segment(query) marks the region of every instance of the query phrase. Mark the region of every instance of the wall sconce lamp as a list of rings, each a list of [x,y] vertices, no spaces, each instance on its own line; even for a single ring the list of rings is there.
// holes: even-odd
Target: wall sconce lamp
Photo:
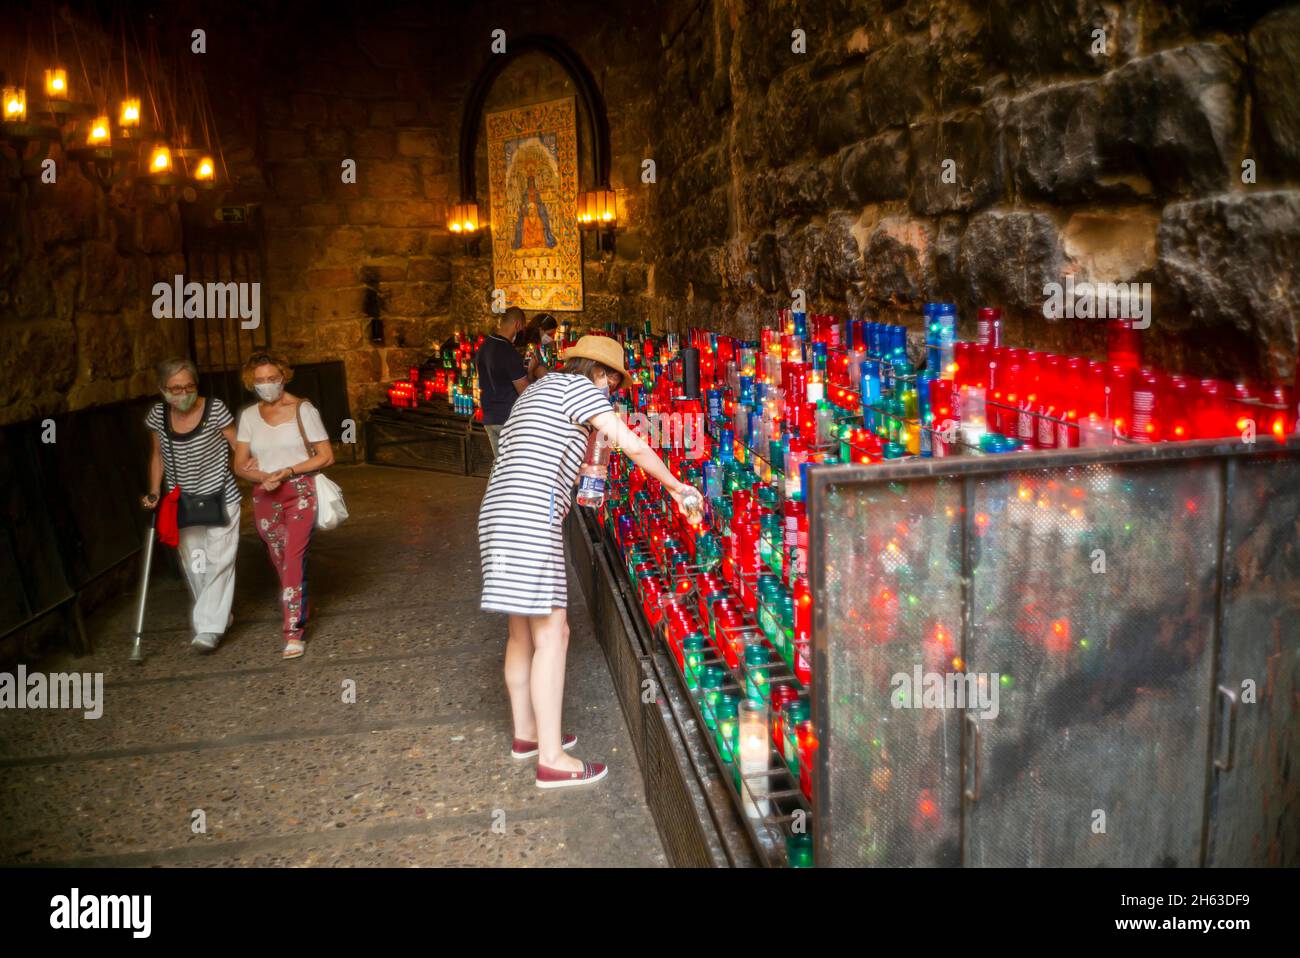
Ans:
[[[136,98],[126,98],[120,104],[118,125],[123,136],[129,138],[136,136],[140,129],[140,100]]]
[[[98,185],[103,193],[107,192],[126,175],[129,163],[136,155],[136,150],[132,145],[114,144],[111,124],[107,114],[99,114],[90,119],[84,129],[84,145],[68,148],[67,153],[69,158],[78,162],[87,178]]]
[[[596,250],[612,252],[614,248],[614,239],[617,228],[617,197],[615,191],[605,186],[578,194],[577,215],[579,229],[595,233]]]
[[[447,226],[450,232],[464,235],[475,233],[479,228],[479,215],[477,202],[458,202],[451,206]]]
[[[461,236],[465,239],[465,250],[467,254],[478,255],[480,250],[480,237],[479,230],[480,226],[478,204],[474,201],[453,203],[450,208],[447,223],[447,228],[451,233]]]
[[[0,91],[0,137],[12,150],[14,155],[8,175],[15,178],[39,176],[41,163],[47,154],[50,144],[61,139],[58,126],[46,125],[29,120],[26,89],[15,86],[5,86]]]

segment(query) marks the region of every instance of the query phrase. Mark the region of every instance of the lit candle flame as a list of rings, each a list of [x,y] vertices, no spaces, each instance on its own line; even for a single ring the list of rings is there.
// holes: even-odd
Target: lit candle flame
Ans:
[[[166,145],[160,144],[155,146],[151,155],[150,166],[151,172],[157,174],[166,173],[170,171],[172,167],[172,162],[170,150]]]
[[[110,140],[110,134],[109,121],[107,116],[101,116],[96,118],[91,125],[88,137],[88,143],[91,145],[107,145]]]
[[[24,88],[7,87],[3,89],[4,119],[10,121],[21,121],[25,119],[26,109],[26,93]]]
[[[67,88],[66,71],[61,68],[45,69],[45,87],[47,97],[54,99],[64,99],[67,95]]]

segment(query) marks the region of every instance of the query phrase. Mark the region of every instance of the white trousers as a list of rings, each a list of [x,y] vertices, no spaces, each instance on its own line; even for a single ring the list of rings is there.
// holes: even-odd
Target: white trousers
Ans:
[[[227,526],[198,526],[179,529],[178,554],[194,601],[192,620],[194,632],[222,634],[226,631],[233,599],[235,579],[235,562],[239,539],[240,511],[227,509],[235,514]]]

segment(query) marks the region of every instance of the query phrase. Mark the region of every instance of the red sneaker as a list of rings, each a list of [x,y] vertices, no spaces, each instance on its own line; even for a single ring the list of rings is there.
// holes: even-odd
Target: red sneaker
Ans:
[[[538,743],[515,738],[513,742],[511,754],[512,758],[519,760],[526,759],[538,755],[539,750]],[[576,735],[570,734],[565,734],[562,739],[562,746],[563,750],[569,750],[576,745]]]
[[[583,761],[583,770],[571,772],[548,768],[539,764],[537,768],[536,783],[537,788],[550,789],[590,785],[605,777],[609,768],[603,764]]]

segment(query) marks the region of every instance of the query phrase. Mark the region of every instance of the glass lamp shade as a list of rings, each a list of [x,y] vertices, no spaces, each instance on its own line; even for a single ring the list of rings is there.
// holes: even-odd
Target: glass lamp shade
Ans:
[[[45,94],[48,100],[66,100],[68,96],[68,88],[66,70],[62,68],[53,68],[44,70],[45,86]]]
[[[0,97],[0,106],[2,106],[2,113],[1,117],[4,121],[18,123],[25,122],[27,110],[26,93],[24,88],[13,86],[5,86]]]
[[[149,171],[151,175],[163,175],[171,173],[173,168],[170,148],[165,144],[156,144],[150,154]]]
[[[580,228],[601,228],[617,226],[617,203],[615,191],[603,188],[579,193],[577,205],[577,217]]]
[[[111,145],[111,129],[108,116],[102,115],[95,118],[89,126],[87,134],[87,145],[92,147],[107,146]]]
[[[473,233],[479,228],[479,216],[477,202],[463,202],[451,205],[447,226],[449,231],[455,233]]]
[[[211,157],[206,155],[201,157],[195,171],[194,178],[199,181],[210,182],[215,179],[215,167]]]
[[[140,124],[140,100],[136,98],[129,98],[122,101],[119,114],[119,126],[125,130],[138,128]]]

